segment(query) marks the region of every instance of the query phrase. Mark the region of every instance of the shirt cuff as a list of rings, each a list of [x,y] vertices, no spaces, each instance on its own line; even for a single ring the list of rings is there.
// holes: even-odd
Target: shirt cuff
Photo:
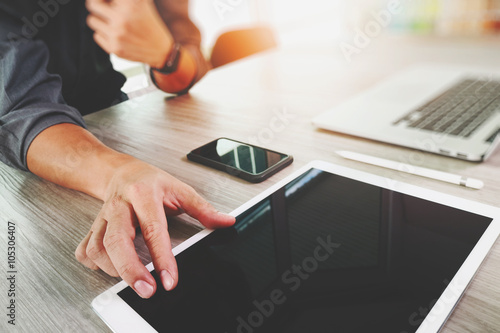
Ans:
[[[28,150],[31,144],[36,137],[47,128],[60,124],[66,123],[73,124],[79,126],[83,128],[87,128],[85,123],[79,112],[75,109],[71,114],[67,112],[61,112],[55,111],[48,113],[37,119],[30,127],[26,129],[26,134],[22,143],[21,150],[22,148],[21,154],[22,158],[20,166],[22,170],[29,171],[27,164],[27,156]],[[66,105],[60,105],[62,107],[73,108]]]

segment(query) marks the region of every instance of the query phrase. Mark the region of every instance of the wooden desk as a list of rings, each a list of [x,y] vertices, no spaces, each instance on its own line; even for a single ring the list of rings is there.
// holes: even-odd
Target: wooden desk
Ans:
[[[229,212],[263,190],[313,159],[320,159],[496,206],[500,206],[500,151],[496,152],[486,163],[476,164],[319,130],[311,126],[311,118],[363,89],[411,64],[424,61],[498,66],[499,42],[493,39],[459,40],[391,37],[377,39],[350,63],[345,60],[337,45],[326,45],[318,48],[280,50],[257,56],[211,72],[188,96],[169,98],[163,93],[155,92],[86,117],[89,129],[109,146],[140,158],[165,170],[191,185],[220,210]],[[89,306],[93,298],[120,280],[89,270],[77,262],[73,254],[80,241],[88,231],[102,203],[86,195],[51,184],[34,176],[0,165],[0,246],[2,250],[2,268],[7,269],[8,220],[15,223],[16,249],[16,327],[7,326],[6,309],[9,284],[4,275],[0,276],[1,312],[0,331],[41,332],[105,332],[110,331]],[[188,151],[219,136],[225,136],[258,144],[294,155],[294,164],[262,184],[251,184],[188,161],[185,156]],[[500,325],[500,289],[498,282],[500,267],[500,247],[497,243],[445,326],[444,332],[489,332],[497,330]],[[487,186],[478,191],[344,160],[333,154],[336,149],[352,150],[482,179]],[[175,246],[202,228],[195,221],[182,217],[170,220],[169,228]],[[145,263],[149,259],[143,243],[138,238],[137,245]]]

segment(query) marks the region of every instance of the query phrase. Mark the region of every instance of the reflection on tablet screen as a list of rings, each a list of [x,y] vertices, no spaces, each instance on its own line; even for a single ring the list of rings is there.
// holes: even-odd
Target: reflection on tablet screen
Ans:
[[[166,293],[161,287],[151,299],[143,300],[129,287],[118,294],[154,328],[161,332],[235,332],[242,333],[267,332],[415,332],[425,317],[489,225],[492,219],[315,169],[311,170],[237,217],[236,227],[216,231],[178,255],[179,283],[175,290]],[[158,284],[162,285],[158,276],[153,272]]]

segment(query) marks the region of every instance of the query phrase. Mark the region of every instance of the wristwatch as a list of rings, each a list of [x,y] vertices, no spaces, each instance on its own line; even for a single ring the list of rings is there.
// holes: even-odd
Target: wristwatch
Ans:
[[[169,74],[173,73],[177,70],[179,62],[180,56],[180,52],[181,44],[179,43],[174,43],[172,50],[165,64],[162,68],[150,68],[153,70],[158,72],[162,74]]]

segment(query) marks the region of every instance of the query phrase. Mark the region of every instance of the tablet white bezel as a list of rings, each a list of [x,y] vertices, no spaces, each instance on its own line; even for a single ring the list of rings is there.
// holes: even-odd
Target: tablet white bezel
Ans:
[[[373,185],[431,201],[448,206],[465,210],[477,214],[493,218],[492,222],[455,275],[429,313],[419,327],[417,332],[437,332],[441,328],[463,294],[484,259],[500,234],[500,208],[490,206],[400,182],[386,178],[320,161],[313,161],[258,195],[230,213],[232,216],[237,216],[284,186],[310,169],[315,168]],[[113,331],[118,333],[133,332],[157,332],[147,322],[116,294],[128,286],[122,281],[95,298],[92,303],[94,310]],[[208,235],[213,231],[205,229],[185,241],[172,250],[175,256]],[[150,272],[153,268],[152,263],[146,266]],[[429,304],[422,304],[423,308]]]

